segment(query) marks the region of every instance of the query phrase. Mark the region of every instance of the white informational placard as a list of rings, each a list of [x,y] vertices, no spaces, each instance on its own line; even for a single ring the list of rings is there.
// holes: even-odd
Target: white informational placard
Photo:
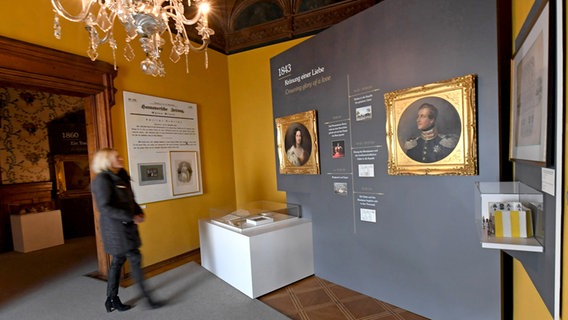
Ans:
[[[132,185],[138,203],[147,203],[203,194],[202,188],[197,111],[197,104],[156,97],[124,91],[124,106],[128,151],[129,169],[132,180]]]
[[[542,168],[541,187],[542,191],[547,193],[553,196],[555,195],[555,171],[554,169],[546,168]]]

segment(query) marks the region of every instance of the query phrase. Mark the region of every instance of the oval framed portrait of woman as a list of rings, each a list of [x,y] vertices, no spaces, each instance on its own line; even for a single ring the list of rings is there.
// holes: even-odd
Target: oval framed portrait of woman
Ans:
[[[308,130],[303,124],[299,123],[292,123],[288,128],[286,132],[285,146],[286,152],[286,156],[291,165],[296,166],[301,166],[305,164],[308,160],[311,153],[311,136]]]
[[[319,162],[316,119],[316,114],[315,110],[308,111],[278,118],[275,120],[277,129],[277,148],[280,165],[280,174],[319,174]]]

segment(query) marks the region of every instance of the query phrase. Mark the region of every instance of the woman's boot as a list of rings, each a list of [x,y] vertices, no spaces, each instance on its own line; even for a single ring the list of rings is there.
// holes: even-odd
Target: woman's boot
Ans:
[[[105,307],[107,311],[107,312],[111,312],[115,310],[115,309],[119,311],[125,311],[130,309],[131,307],[130,305],[126,305],[121,302],[118,296],[113,296],[115,297],[107,297],[106,301],[105,302]]]

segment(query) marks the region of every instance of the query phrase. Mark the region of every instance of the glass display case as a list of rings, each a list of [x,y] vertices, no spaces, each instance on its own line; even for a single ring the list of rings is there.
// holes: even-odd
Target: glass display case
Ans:
[[[221,279],[253,299],[314,274],[312,223],[310,219],[300,218],[301,214],[299,205],[266,201],[256,201],[235,208],[221,209],[210,209],[210,218],[199,219],[199,230],[201,265]]]
[[[475,221],[483,248],[539,252],[543,252],[544,232],[543,193],[520,182],[476,182],[475,191]]]
[[[254,201],[246,204],[237,208],[210,208],[210,214],[211,222],[235,231],[239,232],[282,223],[291,220],[301,218],[300,206],[295,204],[265,201]]]

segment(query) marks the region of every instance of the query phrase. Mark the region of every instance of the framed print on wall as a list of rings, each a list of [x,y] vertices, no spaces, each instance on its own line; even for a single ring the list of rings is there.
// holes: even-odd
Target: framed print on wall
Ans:
[[[280,166],[279,169],[280,174],[319,174],[320,170],[318,148],[318,141],[316,111],[312,110],[303,112],[275,119],[277,131],[277,147]]]
[[[448,80],[391,92],[384,95],[387,116],[386,131],[386,137],[388,149],[388,175],[477,175],[476,101],[475,90],[476,75],[467,75]]]
[[[516,160],[528,161],[542,166],[546,165],[548,148],[548,115],[549,39],[549,6],[546,4],[512,59],[512,80],[510,149],[509,159]]]
[[[170,151],[170,160],[171,176],[173,195],[175,196],[184,194],[197,193],[201,191],[200,172],[198,156],[196,151]]]
[[[139,184],[142,185],[158,184],[162,184],[166,183],[165,162],[159,163],[139,163],[138,168]]]

